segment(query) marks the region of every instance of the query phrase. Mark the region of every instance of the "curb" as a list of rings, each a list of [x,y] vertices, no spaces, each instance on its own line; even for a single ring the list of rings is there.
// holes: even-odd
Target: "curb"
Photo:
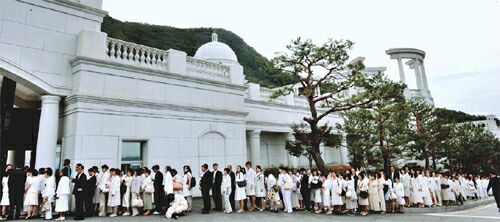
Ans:
[[[405,213],[413,213],[417,214],[428,213],[439,213],[448,212],[459,211],[477,207],[479,206],[486,205],[496,202],[495,201],[493,197],[488,197],[488,198],[480,200],[474,201],[468,201],[463,204],[465,205],[457,206],[447,206],[443,207],[425,208],[405,208]]]

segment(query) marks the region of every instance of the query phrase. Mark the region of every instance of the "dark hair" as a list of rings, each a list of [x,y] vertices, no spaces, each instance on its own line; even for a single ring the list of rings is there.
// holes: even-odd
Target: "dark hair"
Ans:
[[[112,168],[108,171],[113,172],[117,173],[116,172],[116,169],[114,168]]]
[[[215,167],[213,166],[218,166],[218,164],[217,163],[213,163],[214,164],[211,166]]]
[[[101,166],[101,168],[108,169],[110,168],[105,164]]]
[[[365,173],[363,172],[361,172],[357,175],[361,178],[364,179],[365,177]]]
[[[95,173],[99,173],[99,168],[96,166],[92,166],[92,170],[93,169]]]
[[[88,169],[89,174],[90,172],[94,173],[95,171],[96,170],[92,167]]]
[[[189,165],[185,165],[184,164],[183,169],[186,168],[187,170],[187,172],[192,173],[191,169]]]
[[[81,167],[82,170],[84,170],[84,166],[80,163],[77,163],[76,166],[76,168]]]
[[[62,171],[63,176],[68,176],[68,170],[60,170],[61,173]]]
[[[258,165],[257,164],[256,169],[262,169],[260,165]]]
[[[177,171],[174,169],[172,169],[170,170],[171,176],[173,176],[177,175]]]
[[[49,167],[48,167],[44,169],[44,173],[48,175],[48,176],[52,176],[53,174],[53,170]]]
[[[38,174],[45,174],[45,168],[39,168],[38,172],[40,173]]]
[[[491,171],[490,173],[491,175],[495,175],[496,176],[497,175],[495,171]]]
[[[143,174],[143,169],[141,168],[139,168],[135,170],[136,176],[139,176]]]
[[[159,165],[154,165],[153,167],[152,165],[152,170],[159,170]]]
[[[203,170],[204,169],[208,169],[208,163],[207,165],[206,163],[202,165]]]
[[[229,168],[225,168],[224,171],[225,172],[228,174],[230,173],[230,169]]]
[[[166,166],[165,169],[168,173],[169,172],[172,170],[171,166]]]
[[[251,168],[252,164],[250,161],[249,162],[248,160],[245,164],[245,166],[249,165]]]
[[[33,173],[33,169],[28,167],[25,171],[27,172],[25,173]]]
[[[166,198],[167,202],[173,202],[175,198],[175,195],[173,193],[169,193],[171,194],[168,194]]]
[[[38,176],[39,172],[38,174],[38,170],[34,169],[31,171],[33,171],[32,174],[34,176]]]
[[[134,173],[133,169],[129,168],[127,169],[127,173],[130,173],[132,176]]]
[[[63,163],[64,166],[69,166],[70,164],[70,160],[69,159],[65,159]]]

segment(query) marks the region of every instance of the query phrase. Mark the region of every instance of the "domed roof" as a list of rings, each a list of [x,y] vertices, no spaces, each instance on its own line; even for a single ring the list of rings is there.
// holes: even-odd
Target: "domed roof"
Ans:
[[[207,43],[201,46],[196,52],[194,56],[194,58],[212,61],[222,62],[237,63],[237,59],[236,55],[232,49],[227,45],[225,43],[219,42],[218,41],[218,35],[214,32],[212,35],[212,42]]]

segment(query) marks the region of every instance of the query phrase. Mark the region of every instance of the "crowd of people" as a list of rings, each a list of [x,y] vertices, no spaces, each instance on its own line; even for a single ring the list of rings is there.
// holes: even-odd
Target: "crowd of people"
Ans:
[[[243,166],[237,165],[234,171],[230,164],[221,171],[217,163],[213,163],[211,171],[207,163],[201,166],[202,175],[198,186],[203,199],[202,214],[208,214],[211,210],[229,213],[237,213],[268,210],[272,212],[281,212],[290,213],[301,210],[321,214],[366,215],[370,212],[381,213],[403,213],[405,207],[429,207],[459,205],[468,200],[481,199],[493,194],[500,210],[500,179],[494,172],[488,177],[455,173],[443,174],[426,170],[422,171],[406,168],[398,170],[391,166],[390,171],[367,172],[364,168],[346,170],[345,172],[309,170],[302,169],[296,170],[280,166],[278,173],[263,169],[259,166],[252,167],[252,163],[248,162]],[[22,213],[28,219],[40,217],[50,221],[57,214],[55,221],[65,220],[68,212],[73,211],[75,220],[82,220],[86,217],[98,216],[103,217],[150,215],[161,214],[174,219],[192,212],[193,194],[196,185],[196,180],[189,165],[183,167],[182,174],[168,166],[162,172],[157,164],[151,168],[128,169],[124,171],[104,165],[100,167],[94,166],[85,171],[83,164],[75,164],[75,173],[71,169],[69,160],[65,160],[63,168],[55,172],[50,168],[32,169],[28,167],[21,168],[7,165],[2,176],[2,194],[0,204],[2,208],[2,220],[11,219],[19,219]]]

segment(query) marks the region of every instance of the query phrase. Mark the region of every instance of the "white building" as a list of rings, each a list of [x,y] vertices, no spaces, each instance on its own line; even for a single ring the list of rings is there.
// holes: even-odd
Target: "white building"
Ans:
[[[486,120],[482,120],[466,122],[462,123],[463,124],[471,124],[478,127],[482,127],[488,130],[493,133],[496,137],[500,139],[500,128],[497,124],[495,120],[495,115],[491,114],[486,116]]]
[[[102,8],[102,0],[1,0],[0,5],[0,74],[3,78],[2,86],[2,153],[12,162],[29,162],[38,168],[47,166],[58,167],[62,159],[71,159],[73,164],[79,162],[87,166],[107,164],[111,167],[166,165],[179,169],[187,163],[196,171],[202,163],[241,164],[248,160],[264,166],[282,164],[295,166],[308,164],[307,159],[291,157],[284,148],[286,140],[291,137],[290,125],[309,114],[304,98],[294,95],[283,96],[273,101],[268,101],[272,90],[245,82],[242,67],[233,51],[213,35],[213,41],[200,47],[194,57],[187,56],[185,52],[174,50],[162,50],[110,38],[100,31],[102,20],[106,13]],[[347,164],[347,152],[345,148],[322,148],[326,163]],[[334,113],[325,120],[332,125],[342,120]]]

